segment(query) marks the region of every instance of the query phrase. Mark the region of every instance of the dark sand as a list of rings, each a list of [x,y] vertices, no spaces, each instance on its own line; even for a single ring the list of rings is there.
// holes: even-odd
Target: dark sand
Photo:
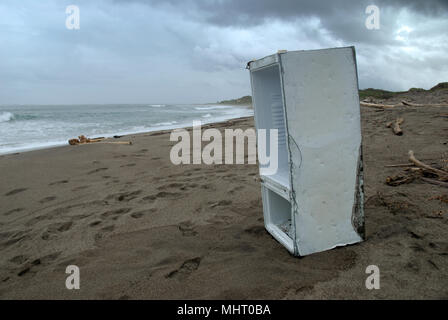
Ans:
[[[171,299],[180,298],[215,299],[390,298],[448,298],[448,204],[432,197],[447,194],[448,189],[418,181],[394,187],[384,184],[387,176],[402,173],[404,168],[384,168],[387,164],[406,163],[408,150],[414,150],[416,157],[434,166],[446,167],[448,131],[447,107],[401,108],[383,111],[369,108],[362,108],[363,143],[365,174],[365,207],[367,242],[299,258],[292,256],[266,232],[263,226],[260,186],[257,165],[172,165],[169,159],[170,146],[169,133],[151,133],[128,136],[120,139],[134,141],[132,146],[103,144],[64,147],[0,156],[0,298],[65,299]],[[81,290],[65,289],[65,267],[70,264],[79,265],[81,273]],[[372,264],[378,265],[381,272],[381,290],[366,290],[366,267]],[[222,130],[227,127],[246,129],[253,126],[253,119],[249,118],[212,125]],[[398,116],[404,117],[404,136],[396,136],[384,125]]]

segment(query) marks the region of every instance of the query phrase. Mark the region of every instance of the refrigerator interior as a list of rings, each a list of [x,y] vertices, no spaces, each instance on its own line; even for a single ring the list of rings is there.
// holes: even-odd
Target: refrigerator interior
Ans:
[[[267,179],[272,180],[286,188],[289,188],[289,170],[287,144],[287,134],[286,130],[284,109],[281,88],[281,84],[280,73],[278,64],[275,64],[253,72],[252,73],[253,98],[256,106],[255,111],[255,115],[257,130],[257,134],[261,128],[266,130],[267,142],[266,146],[267,154],[270,155],[270,129],[277,129],[278,135],[278,169],[276,173],[272,175],[266,176]],[[267,165],[260,164],[260,168],[266,167]]]

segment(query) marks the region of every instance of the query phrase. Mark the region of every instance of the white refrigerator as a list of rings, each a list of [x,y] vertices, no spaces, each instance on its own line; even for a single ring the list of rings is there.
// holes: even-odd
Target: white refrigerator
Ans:
[[[362,144],[355,47],[345,47],[318,50],[296,51],[284,51],[247,63],[250,71],[255,121],[258,138],[262,129],[266,130],[267,140],[265,148],[258,139],[259,160],[261,149],[270,154],[270,129],[277,130],[278,168],[274,173],[262,169],[269,164],[260,164],[261,188],[265,226],[268,232],[294,255],[302,256],[362,241],[364,237]]]

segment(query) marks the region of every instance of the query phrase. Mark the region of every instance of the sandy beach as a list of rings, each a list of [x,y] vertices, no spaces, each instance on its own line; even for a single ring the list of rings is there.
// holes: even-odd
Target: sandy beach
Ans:
[[[366,242],[298,258],[292,256],[264,230],[258,165],[173,165],[169,158],[170,148],[169,131],[164,131],[126,136],[113,141],[132,141],[132,145],[97,144],[77,146],[68,146],[0,156],[0,299],[325,299],[429,298],[448,299],[448,208],[446,188],[418,181],[393,187],[385,184],[386,177],[402,173],[405,168],[384,166],[408,162],[408,151],[413,150],[417,158],[433,166],[446,167],[448,156],[447,107],[396,107],[390,111],[363,107],[362,124],[365,182]],[[80,268],[81,290],[67,290],[65,286],[65,268],[73,264]],[[381,270],[381,290],[366,290],[366,266],[376,264]],[[242,118],[206,126],[220,129],[253,127],[253,118]],[[403,136],[394,135],[386,123],[403,116]]]

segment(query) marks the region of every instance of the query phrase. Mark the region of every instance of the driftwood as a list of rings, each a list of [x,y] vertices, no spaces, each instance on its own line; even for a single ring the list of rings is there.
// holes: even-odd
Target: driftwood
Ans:
[[[401,101],[403,105],[410,106],[422,106],[422,105],[411,103],[404,100]]]
[[[383,167],[410,167],[414,166],[414,164],[408,163],[404,164],[398,164],[386,165]]]
[[[79,139],[75,139],[77,138],[73,139],[69,139],[68,142],[70,145],[78,145],[80,143]]]
[[[405,171],[409,171],[415,173],[424,173],[424,170],[421,168],[413,167],[409,167],[411,168],[406,168]]]
[[[448,106],[448,104],[447,103],[443,104],[419,104],[408,102],[404,100],[401,101],[403,105],[414,107],[424,107],[428,106],[433,107],[439,107]]]
[[[448,188],[448,182],[438,181],[440,180],[423,177],[420,177],[421,180],[429,183],[432,184],[441,186],[446,187]]]
[[[415,158],[414,154],[412,150],[408,151],[409,157],[410,164],[401,164],[387,165],[384,167],[406,167],[407,174],[404,175],[388,176],[385,181],[387,185],[393,186],[397,186],[403,184],[409,183],[417,179],[421,180],[421,181],[448,188],[448,171],[440,169],[435,168]]]
[[[360,106],[371,107],[384,110],[385,109],[391,109],[395,107],[403,106],[416,107],[428,107],[426,106],[433,107],[443,107],[448,106],[448,103],[428,104],[419,104],[408,102],[402,99],[401,104],[388,105],[386,104],[381,104],[373,103],[362,101],[360,102]]]
[[[397,186],[402,184],[406,184],[411,182],[415,180],[415,176],[411,175],[407,176],[388,176],[386,179],[386,184],[392,186]]]
[[[82,135],[77,138],[79,139],[71,139],[69,140],[69,144],[72,145],[82,144],[98,142],[103,140],[106,138],[102,137],[94,138],[90,139],[83,135]]]
[[[401,125],[404,121],[404,119],[402,118],[398,118],[394,121],[388,122],[386,125],[386,127],[390,128],[391,126],[395,135],[399,135],[399,136],[403,135],[403,132],[401,128],[400,127],[400,123]]]
[[[448,194],[441,194],[443,195],[434,196],[429,198],[428,200],[439,200],[441,202],[447,203],[448,205]]]
[[[94,138],[90,139],[88,138],[83,135],[82,135],[77,138],[79,139],[71,139],[68,141],[70,145],[84,145],[93,143],[118,144],[124,144],[131,145],[132,143],[133,142],[127,141],[114,141],[116,142],[108,141],[102,141],[106,138],[102,137]]]
[[[393,108],[398,105],[391,105],[379,104],[363,102],[360,102],[360,104],[361,106],[377,108],[378,109],[388,109]]]
[[[393,127],[393,132],[397,135],[402,135],[403,133],[402,129],[400,127],[400,123],[401,125],[404,121],[404,119],[402,118],[397,118]]]
[[[132,145],[132,142],[130,141],[100,141],[102,142],[97,142],[97,144],[119,144],[128,145]]]
[[[414,165],[432,173],[438,176],[439,179],[443,181],[448,181],[448,172],[446,171],[434,168],[416,159],[412,150],[410,150],[408,154],[409,154],[409,159]]]

